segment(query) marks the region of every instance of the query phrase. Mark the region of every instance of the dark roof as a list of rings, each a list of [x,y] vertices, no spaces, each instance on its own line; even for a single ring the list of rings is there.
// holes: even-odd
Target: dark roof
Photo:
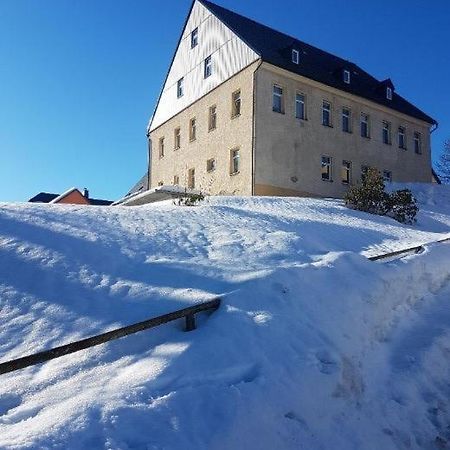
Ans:
[[[434,125],[436,121],[406,100],[394,92],[392,100],[387,100],[385,88],[389,83],[393,86],[390,80],[379,81],[366,72],[355,64],[326,52],[292,37],[233,12],[206,0],[198,0],[223,22],[251,48],[261,56],[262,60],[289,71],[333,87],[370,100]],[[292,63],[291,58],[292,49],[298,49],[300,53],[300,64]],[[351,72],[351,83],[347,84],[343,82],[342,72],[345,68]]]
[[[29,200],[29,202],[49,203],[56,198],[59,197],[60,194],[41,192]],[[91,205],[102,206],[108,206],[112,204],[114,202],[108,200],[100,199],[88,198],[89,202]]]
[[[59,194],[48,193],[44,192],[40,192],[40,193],[30,199],[29,198],[29,202],[35,202],[48,203],[50,202],[59,196]]]
[[[130,190],[126,195],[127,196],[141,192],[143,192],[149,189],[148,180],[148,172],[146,172],[141,178]]]

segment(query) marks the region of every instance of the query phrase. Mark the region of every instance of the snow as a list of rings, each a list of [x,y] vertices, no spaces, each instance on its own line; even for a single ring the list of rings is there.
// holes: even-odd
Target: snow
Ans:
[[[443,448],[450,439],[448,427],[450,420],[450,244],[429,244],[424,252],[386,263],[373,263],[365,257],[450,237],[450,189],[444,186],[413,185],[421,209],[416,226],[405,226],[385,217],[378,217],[347,209],[337,200],[278,198],[211,197],[198,207],[178,207],[169,201],[138,207],[98,207],[70,205],[0,204],[0,358],[2,362],[159,315],[220,295],[223,303],[216,313],[198,315],[198,329],[185,334],[181,320],[14,373],[0,375],[0,448],[135,449],[356,449]]]

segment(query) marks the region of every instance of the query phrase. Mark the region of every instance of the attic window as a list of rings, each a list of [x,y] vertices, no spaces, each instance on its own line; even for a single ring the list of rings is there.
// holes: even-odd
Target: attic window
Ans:
[[[292,52],[292,62],[296,64],[299,64],[299,51],[297,49],[293,49]]]
[[[191,49],[192,49],[198,45],[198,28],[195,28],[191,33]]]
[[[390,87],[386,87],[386,97],[388,100],[392,100],[392,88]]]
[[[344,83],[349,84],[350,84],[350,76],[351,78],[350,71],[348,70],[344,70],[343,73],[343,79]]]

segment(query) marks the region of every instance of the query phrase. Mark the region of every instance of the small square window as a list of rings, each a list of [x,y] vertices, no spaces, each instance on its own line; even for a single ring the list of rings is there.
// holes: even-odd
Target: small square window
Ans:
[[[216,168],[216,160],[213,158],[207,160],[207,172],[211,172],[215,170]]]
[[[344,70],[343,73],[343,79],[344,83],[349,84],[350,84],[351,76],[350,71],[348,70]]]
[[[191,33],[191,49],[192,49],[198,45],[198,28],[195,28]]]
[[[184,78],[182,78],[177,81],[177,98],[181,98],[184,94]]]
[[[210,54],[204,61],[204,77],[205,79],[212,75],[212,58]]]
[[[159,181],[158,184],[158,186],[163,186],[164,185],[163,181]]]
[[[295,64],[299,64],[299,51],[297,49],[293,49],[292,52],[292,62]]]

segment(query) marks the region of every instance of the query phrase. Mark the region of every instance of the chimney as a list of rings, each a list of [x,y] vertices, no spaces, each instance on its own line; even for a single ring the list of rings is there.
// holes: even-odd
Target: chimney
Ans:
[[[83,196],[87,199],[89,199],[89,190],[86,188],[84,188],[83,191]]]

